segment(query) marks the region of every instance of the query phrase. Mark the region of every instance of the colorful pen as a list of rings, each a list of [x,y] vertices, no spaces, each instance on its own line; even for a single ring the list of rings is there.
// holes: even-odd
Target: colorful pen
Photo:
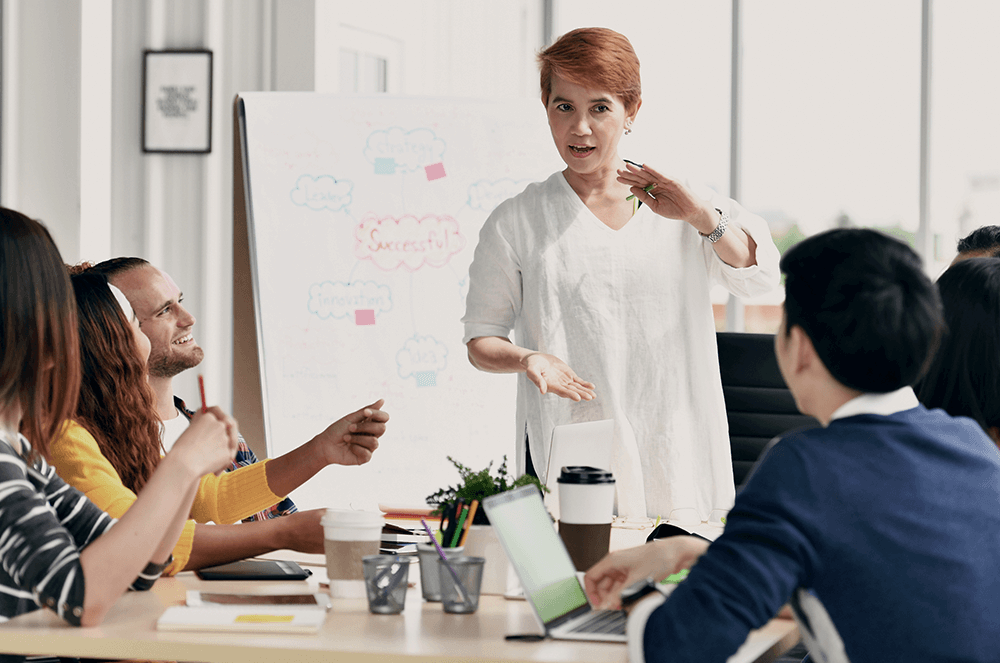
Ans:
[[[457,546],[460,538],[464,532],[464,526],[469,513],[469,506],[464,506],[461,511],[461,514],[458,519],[457,526],[450,543],[449,547],[453,548]]]
[[[478,500],[473,500],[469,512],[463,534],[458,544],[460,546],[464,546],[475,517],[479,504]]]

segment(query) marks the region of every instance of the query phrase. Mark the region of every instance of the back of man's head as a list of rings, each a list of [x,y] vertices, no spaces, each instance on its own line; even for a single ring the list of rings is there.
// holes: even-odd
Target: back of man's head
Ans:
[[[943,328],[942,306],[936,289],[922,270],[920,258],[904,243],[874,230],[862,229],[835,229],[806,239],[788,251],[781,261],[781,270],[786,274],[785,333],[797,324],[808,335],[819,357],[834,378],[846,387],[863,392],[885,393],[912,384],[922,375],[936,348]]]
[[[958,242],[957,249],[960,257],[1000,257],[1000,226],[994,225],[987,225],[975,230]]]

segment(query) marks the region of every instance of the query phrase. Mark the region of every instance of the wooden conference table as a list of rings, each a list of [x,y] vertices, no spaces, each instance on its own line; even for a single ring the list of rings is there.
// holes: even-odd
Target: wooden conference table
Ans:
[[[477,613],[469,615],[445,614],[440,603],[424,602],[418,588],[410,587],[402,615],[372,615],[365,600],[336,599],[318,635],[291,635],[156,631],[156,620],[167,606],[183,603],[186,589],[240,593],[303,593],[322,590],[319,585],[325,578],[325,568],[312,566],[314,574],[309,581],[200,581],[191,571],[172,578],[161,578],[150,592],[129,593],[119,600],[100,627],[76,628],[66,625],[50,611],[38,610],[0,625],[0,651],[5,653],[36,654],[98,658],[132,658],[210,662],[339,661],[363,663],[394,662],[508,661],[606,663],[627,661],[627,650],[623,644],[561,641],[525,642],[504,640],[506,634],[539,632],[530,608],[525,600],[511,600],[498,596],[482,596]],[[799,640],[798,629],[792,620],[775,619],[752,634],[730,663],[771,662]],[[411,566],[411,582],[419,577],[418,565]],[[284,550],[286,560],[296,555]]]

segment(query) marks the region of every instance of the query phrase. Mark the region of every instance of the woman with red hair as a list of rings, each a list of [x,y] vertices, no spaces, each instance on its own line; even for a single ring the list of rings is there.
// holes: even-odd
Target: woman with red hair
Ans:
[[[778,284],[778,255],[765,221],[734,201],[666,177],[651,166],[627,162],[618,155],[619,140],[630,132],[642,102],[638,59],[627,38],[609,29],[585,28],[567,33],[540,54],[541,93],[553,139],[566,168],[499,205],[484,225],[471,268],[464,337],[472,365],[487,372],[519,372],[517,409],[518,467],[545,475],[552,429],[559,424],[602,419],[615,419],[612,470],[617,479],[619,515],[658,516],[679,521],[719,521],[734,502],[734,483],[709,288],[718,282],[740,297],[766,292]]]

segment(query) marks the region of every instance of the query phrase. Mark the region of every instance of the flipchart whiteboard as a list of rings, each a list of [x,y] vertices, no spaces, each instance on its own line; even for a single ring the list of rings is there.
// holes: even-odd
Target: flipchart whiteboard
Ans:
[[[392,420],[372,461],[361,467],[329,467],[291,494],[302,509],[329,506],[364,508],[379,504],[420,507],[427,495],[460,479],[447,455],[477,470],[507,455],[509,470],[514,471],[515,378],[476,371],[468,362],[461,323],[468,286],[468,270],[483,222],[499,203],[562,167],[548,130],[543,107],[538,100],[479,100],[302,93],[245,93],[238,104],[267,455],[275,458],[304,442],[343,415],[383,397]]]

